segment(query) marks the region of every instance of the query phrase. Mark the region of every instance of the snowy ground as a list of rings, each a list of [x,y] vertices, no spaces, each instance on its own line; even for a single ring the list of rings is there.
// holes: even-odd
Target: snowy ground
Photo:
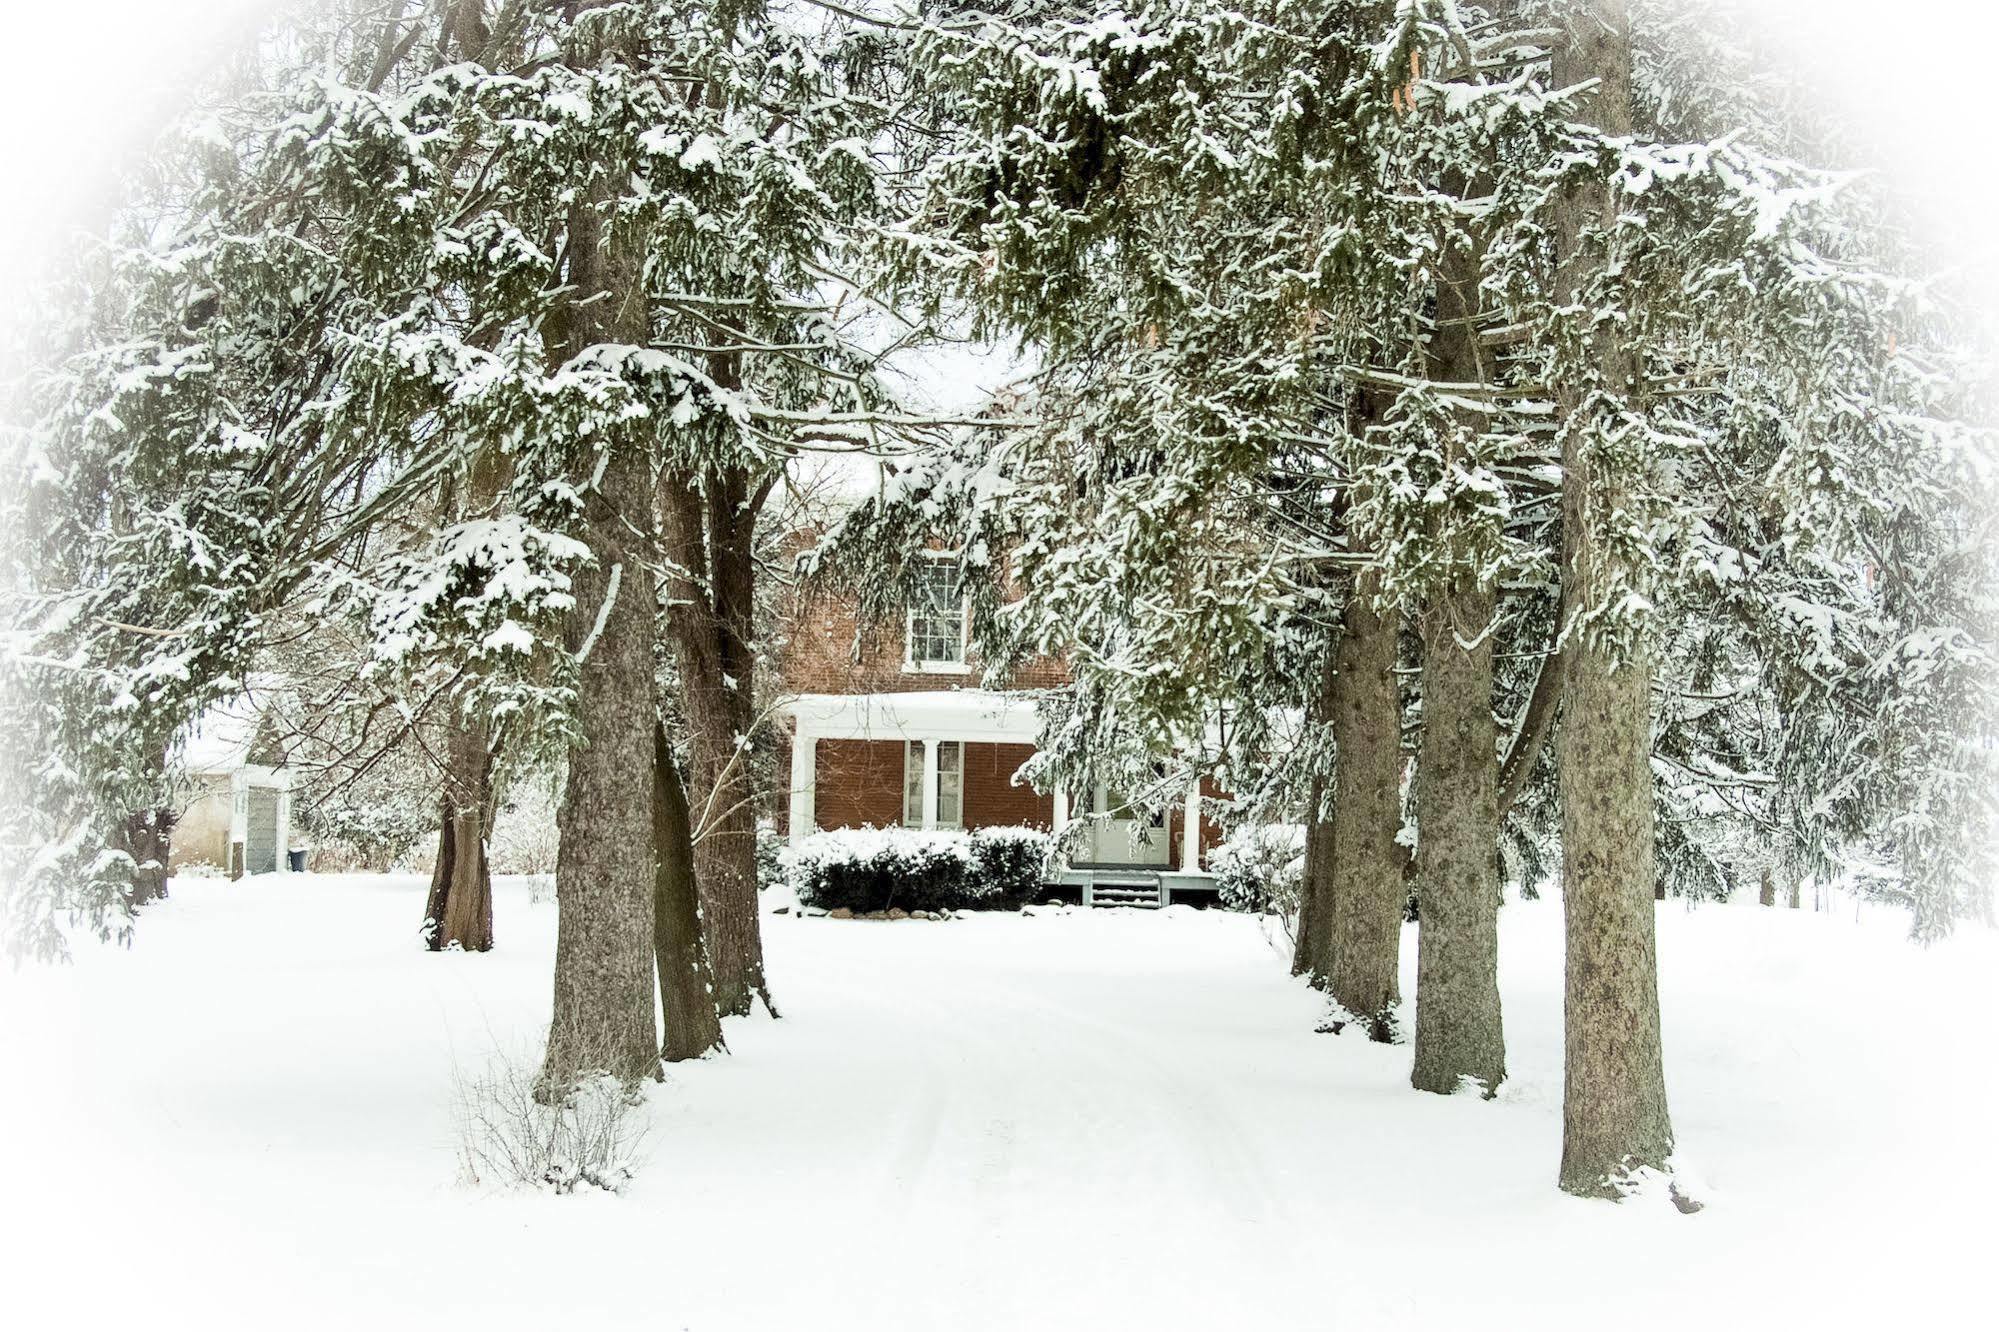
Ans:
[[[428,956],[413,944],[423,885],[409,878],[295,876],[178,882],[129,951],[86,949],[73,967],[0,978],[0,1139],[8,1151],[1,1207],[0,1306],[16,1327],[396,1327],[732,1329],[1234,1328],[1915,1326],[1992,1317],[1983,1296],[1999,1177],[1991,1153],[1999,941],[1982,931],[1925,953],[1901,941],[1899,920],[1739,907],[1660,911],[1666,1039],[1674,1120],[1709,1207],[1685,1218],[1659,1198],[1614,1206],[1557,1194],[1560,1079],[1559,904],[1517,903],[1504,913],[1503,978],[1512,1080],[1496,1104],[1408,1091],[1407,1050],[1311,1033],[1318,1010],[1250,918],[1182,909],[890,923],[769,919],[771,970],[786,1019],[733,1022],[731,1056],[676,1070],[652,1095],[648,1163],[625,1197],[487,1196],[455,1183],[452,1071],[532,1038],[545,1013],[555,909],[503,883],[495,954]]]

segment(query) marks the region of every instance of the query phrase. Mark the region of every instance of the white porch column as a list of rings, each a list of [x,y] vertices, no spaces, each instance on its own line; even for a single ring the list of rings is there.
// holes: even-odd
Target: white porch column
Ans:
[[[789,803],[788,840],[795,843],[816,830],[816,735],[798,734],[792,741]]]
[[[1201,806],[1200,781],[1198,775],[1189,788],[1186,796],[1182,835],[1182,869],[1186,872],[1198,872],[1200,868],[1200,824]]]
[[[1053,833],[1058,839],[1071,821],[1069,794],[1066,787],[1058,786],[1053,795]]]
[[[921,823],[925,829],[936,828],[938,820],[939,792],[939,740],[933,736],[923,739],[923,765],[921,795]]]

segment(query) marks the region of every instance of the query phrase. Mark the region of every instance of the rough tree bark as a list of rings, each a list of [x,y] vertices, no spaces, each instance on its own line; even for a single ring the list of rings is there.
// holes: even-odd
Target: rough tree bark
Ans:
[[[177,816],[172,809],[162,806],[138,812],[128,818],[125,825],[124,848],[134,860],[132,906],[141,906],[167,897],[168,866],[171,848],[171,831]]]
[[[1325,988],[1330,980],[1329,932],[1332,819],[1324,804],[1329,788],[1322,768],[1312,777],[1308,798],[1305,851],[1293,960],[1292,975],[1305,975],[1316,988]],[[1328,650],[1319,676],[1318,687],[1306,709],[1306,720],[1316,731],[1329,724],[1335,704],[1337,685],[1336,653]]]
[[[745,740],[754,723],[752,692],[755,664],[751,645],[754,586],[754,530],[766,488],[752,489],[747,472],[732,467],[704,475],[670,469],[660,484],[661,527],[669,563],[666,586],[667,622],[674,648],[690,742],[690,776],[700,797],[693,802],[695,874],[701,901],[703,929],[720,1010],[726,1015],[747,1014],[758,996],[773,1013],[764,976],[756,877],[756,791]]]
[[[1498,804],[1498,817],[1503,825],[1539,759],[1558,709],[1564,668],[1562,651],[1557,647],[1541,660],[1533,688],[1500,769]],[[1561,609],[1558,603],[1557,624],[1559,629]]]
[[[1469,575],[1460,575],[1418,618],[1423,647],[1422,728],[1416,773],[1417,877],[1419,910],[1418,975],[1412,1083],[1419,1090],[1451,1094],[1469,1077],[1491,1097],[1505,1076],[1505,1052],[1497,975],[1500,835],[1498,735],[1492,712],[1493,649],[1489,627],[1495,608],[1493,589]],[[1440,382],[1482,382],[1486,377],[1475,322],[1482,255],[1461,239],[1445,249],[1439,275],[1436,323],[1429,350],[1430,374]],[[1475,432],[1483,423],[1468,414],[1461,426]]]
[[[1759,888],[1759,905],[1766,907],[1774,907],[1776,903],[1776,888],[1774,876],[1772,870],[1766,866],[1760,871]]]
[[[130,856],[134,864],[130,902],[134,908],[167,898],[172,830],[179,816],[171,806],[161,805],[132,812],[125,818],[119,835],[112,839],[115,846]],[[162,744],[151,749],[149,755],[149,778],[163,789],[169,765],[169,746]]]
[[[1623,395],[1636,379],[1636,358],[1608,322],[1588,332],[1586,369],[1557,377],[1563,470],[1563,583],[1572,625],[1564,662],[1564,717],[1557,734],[1563,833],[1563,887],[1566,939],[1564,1117],[1560,1188],[1583,1196],[1618,1197],[1622,1180],[1637,1167],[1664,1168],[1673,1146],[1664,1083],[1656,973],[1653,805],[1649,765],[1652,667],[1642,642],[1619,645],[1573,627],[1573,618],[1597,612],[1616,591],[1617,558],[1610,527],[1634,501],[1631,476],[1608,464],[1596,447],[1607,410],[1595,394]],[[1591,0],[1571,21],[1554,57],[1553,82],[1568,87],[1596,81],[1584,111],[1606,133],[1631,131],[1631,48],[1626,0]],[[1555,232],[1557,301],[1574,305],[1591,271],[1585,233],[1614,223],[1615,203],[1606,186],[1575,187],[1560,205]]]
[[[657,889],[653,837],[654,739],[657,723],[653,651],[657,599],[647,561],[654,543],[653,480],[648,451],[633,439],[608,440],[599,481],[586,495],[580,535],[595,558],[574,576],[575,609],[565,645],[580,661],[573,718],[583,741],[570,751],[567,781],[558,812],[558,932],[551,1025],[540,1086],[543,1096],[559,1095],[585,1073],[601,1071],[624,1080],[658,1077],[660,1066],[654,1014],[654,896]],[[552,344],[563,361],[598,343],[644,345],[648,332],[640,259],[632,245],[606,236],[602,226],[613,192],[600,182],[571,210],[568,239],[569,279],[578,294]]]
[[[654,947],[661,1000],[663,1035],[661,1057],[670,1063],[700,1057],[725,1046],[702,932],[687,793],[662,726],[655,729],[654,759],[653,833],[657,854]]]
[[[1469,1076],[1490,1096],[1505,1076],[1505,1053],[1497,976],[1499,883],[1496,730],[1491,709],[1492,645],[1485,631],[1494,606],[1491,591],[1465,587],[1424,614],[1423,721],[1416,773],[1417,869],[1419,900],[1418,976],[1412,1083],[1419,1090],[1450,1094]]]
[[[1366,1026],[1372,1040],[1393,1040],[1393,1009],[1400,996],[1398,966],[1405,890],[1402,853],[1395,840],[1400,828],[1400,711],[1395,677],[1399,616],[1379,613],[1369,605],[1375,581],[1364,574],[1347,604],[1337,656],[1332,719],[1336,757],[1325,923],[1330,995],[1341,1008]]]
[[[1305,975],[1315,988],[1325,988],[1329,981],[1328,948],[1329,889],[1326,882],[1331,862],[1331,819],[1315,813],[1323,807],[1327,784],[1323,776],[1313,776],[1308,799],[1313,812],[1308,817],[1292,969],[1292,975]]]
[[[493,945],[491,872],[486,848],[494,805],[492,777],[493,754],[485,726],[474,718],[453,719],[447,750],[447,765],[442,784],[440,836],[436,862],[426,906],[424,930],[427,947],[439,952],[454,945],[465,951],[488,951]]]

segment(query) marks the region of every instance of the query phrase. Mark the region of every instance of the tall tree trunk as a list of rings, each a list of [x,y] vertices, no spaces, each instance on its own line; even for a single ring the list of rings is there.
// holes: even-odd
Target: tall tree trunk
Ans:
[[[1557,645],[1540,662],[1535,682],[1501,766],[1498,801],[1498,814],[1502,827],[1538,761],[1557,713],[1564,667],[1561,650]],[[1559,635],[1561,610],[1558,603],[1557,630]]]
[[[1399,950],[1405,895],[1402,852],[1396,841],[1400,826],[1400,711],[1395,677],[1399,616],[1379,613],[1369,604],[1376,581],[1364,574],[1346,605],[1337,657],[1332,720],[1336,752],[1326,920],[1330,995],[1341,1008],[1366,1026],[1372,1040],[1393,1040],[1393,1009],[1399,998]]]
[[[1420,920],[1417,995],[1412,1083],[1419,1090],[1450,1094],[1469,1076],[1492,1095],[1505,1075],[1505,1054],[1497,976],[1499,884],[1496,729],[1491,708],[1492,648],[1487,628],[1494,606],[1490,591],[1467,586],[1423,615],[1423,725],[1416,771],[1417,869]]]
[[[654,738],[657,720],[653,651],[657,599],[648,566],[654,532],[652,471],[646,449],[635,439],[614,437],[598,445],[607,450],[598,481],[585,496],[581,536],[595,558],[574,575],[575,606],[566,647],[580,659],[573,716],[582,742],[570,751],[567,781],[558,812],[558,925],[551,1023],[541,1083],[543,1096],[558,1096],[585,1073],[601,1071],[626,1080],[659,1076],[659,1048],[654,1017],[654,903],[657,886],[653,838]],[[614,193],[600,182],[571,211],[568,242],[571,283],[578,294],[554,343],[564,360],[604,342],[644,345],[648,332],[640,258],[629,243],[613,243],[602,229]]]
[[[1656,970],[1654,813],[1649,765],[1652,667],[1643,642],[1619,642],[1576,618],[1597,615],[1620,590],[1616,527],[1639,500],[1634,481],[1602,447],[1609,411],[1597,395],[1621,401],[1635,385],[1636,358],[1606,321],[1587,333],[1585,364],[1571,367],[1556,382],[1563,462],[1563,581],[1571,620],[1564,664],[1564,717],[1556,738],[1562,808],[1566,944],[1564,1121],[1560,1187],[1573,1194],[1613,1197],[1633,1169],[1664,1167],[1673,1147],[1664,1083]],[[1596,81],[1586,112],[1608,134],[1628,134],[1632,127],[1630,26],[1624,0],[1591,0],[1559,44],[1552,73],[1558,87]],[[1589,232],[1606,235],[1615,222],[1615,201],[1606,186],[1574,188],[1560,206],[1556,227],[1557,301],[1575,305],[1592,276]]]
[[[428,946],[435,952],[455,945],[466,951],[488,951],[492,946],[492,891],[488,846],[495,803],[493,783],[494,738],[488,719],[451,706],[446,718],[448,733],[442,788],[438,853],[426,909],[425,932]],[[497,449],[479,450],[466,470],[462,486],[447,475],[439,508],[450,521],[485,513],[503,490],[508,462]],[[489,349],[497,332],[473,340]]]
[[[1759,905],[1766,907],[1774,907],[1776,903],[1776,888],[1774,876],[1772,870],[1766,866],[1760,871],[1759,888]]]
[[[674,645],[690,739],[690,773],[700,797],[693,802],[695,874],[701,901],[703,929],[720,1010],[726,1015],[747,1014],[758,996],[770,1007],[763,968],[756,868],[757,793],[746,744],[754,722],[751,693],[755,664],[750,644],[754,578],[753,535],[760,495],[752,495],[745,472],[734,467],[705,475],[671,470],[661,481],[660,512],[670,565],[667,586],[668,624]]]
[[[1794,873],[1788,876],[1788,908],[1794,910],[1801,909],[1801,886],[1799,877]]]
[[[167,897],[172,830],[178,816],[173,807],[163,804],[131,813],[125,821],[121,848],[131,856],[134,863],[131,903],[135,908]],[[150,775],[161,790],[166,789],[169,755],[167,746],[162,745],[151,752]]]
[[[441,927],[448,901],[456,858],[455,849],[456,822],[452,816],[452,803],[448,796],[440,800],[441,810],[439,840],[426,902],[421,932],[427,948],[435,952],[443,948]]]
[[[160,806],[135,813],[127,819],[125,827],[125,850],[132,856],[135,867],[133,876],[132,905],[136,907],[166,898],[171,846],[171,831],[177,816],[171,808]]]
[[[1329,788],[1322,763],[1311,779],[1308,801],[1305,851],[1292,975],[1306,975],[1315,987],[1324,989],[1330,982],[1329,921],[1331,911],[1329,878],[1333,862],[1331,813],[1324,807]],[[1306,720],[1315,733],[1329,724],[1337,696],[1338,680],[1336,652],[1327,651],[1316,691],[1306,710]]]
[[[493,946],[492,891],[488,844],[494,799],[492,780],[493,755],[485,725],[475,718],[453,718],[443,784],[439,846],[426,908],[425,933],[427,946],[434,952],[455,946],[465,951],[487,951]]]
[[[1292,975],[1305,975],[1315,988],[1324,988],[1329,981],[1328,949],[1330,904],[1327,878],[1331,863],[1331,821],[1321,815],[1327,786],[1324,776],[1314,774],[1310,786],[1304,857],[1292,968]]]
[[[1490,1097],[1505,1076],[1505,1052],[1497,978],[1500,832],[1498,734],[1492,711],[1492,621],[1496,598],[1491,586],[1463,574],[1421,615],[1423,720],[1416,775],[1419,952],[1412,1084],[1419,1090],[1449,1094],[1470,1077]],[[1460,236],[1446,247],[1440,264],[1434,329],[1428,351],[1430,375],[1439,382],[1485,382],[1488,378],[1478,342],[1479,287],[1483,264],[1482,247]],[[1458,426],[1474,438],[1484,421],[1463,412]],[[1455,191],[1466,194],[1463,180],[1451,180]]]
[[[662,1058],[669,1062],[701,1057],[723,1047],[723,1035],[702,932],[687,793],[661,725],[655,733],[654,837],[658,852],[654,938],[663,1027]]]

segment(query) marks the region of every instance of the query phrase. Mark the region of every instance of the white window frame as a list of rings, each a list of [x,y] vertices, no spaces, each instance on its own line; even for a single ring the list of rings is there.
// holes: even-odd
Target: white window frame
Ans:
[[[913,605],[905,614],[905,656],[902,669],[905,674],[932,674],[969,675],[969,598],[961,594],[958,619],[959,631],[959,657],[956,661],[933,660],[917,660],[915,653],[915,629],[917,613]],[[947,561],[957,564],[961,586],[964,574],[963,560],[957,552],[925,551],[925,558],[934,561]]]
[[[963,829],[965,813],[965,746],[963,741],[939,741],[937,747],[939,758],[938,787],[938,816],[935,827],[942,829]],[[905,740],[903,798],[903,827],[918,829],[923,828],[922,809],[924,759],[926,746],[922,740]],[[947,794],[944,778],[955,777],[956,818],[948,820],[943,816]],[[955,773],[947,773],[942,762],[943,752],[948,748],[955,749],[957,761]],[[912,811],[911,798],[916,802]]]

